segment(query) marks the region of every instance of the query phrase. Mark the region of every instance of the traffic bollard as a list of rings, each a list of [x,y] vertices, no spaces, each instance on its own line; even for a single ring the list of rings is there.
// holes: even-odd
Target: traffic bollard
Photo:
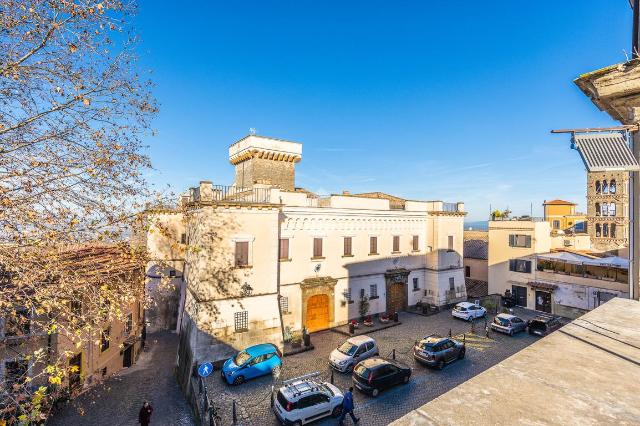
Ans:
[[[333,367],[331,370],[330,383],[333,384],[334,384],[334,372]]]
[[[396,352],[395,347],[392,351],[392,359],[395,360],[396,358]]]
[[[234,398],[232,406],[232,419],[234,426],[237,422],[237,414],[236,405],[236,401]]]
[[[449,333],[449,337],[452,337],[452,330],[450,327]]]
[[[271,389],[270,402],[270,406],[273,407],[274,405],[274,387],[272,384]]]

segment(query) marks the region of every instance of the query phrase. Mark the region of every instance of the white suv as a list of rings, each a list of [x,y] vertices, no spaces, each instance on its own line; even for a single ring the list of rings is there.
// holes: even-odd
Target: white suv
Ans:
[[[336,349],[332,351],[329,357],[329,365],[333,368],[341,372],[351,372],[357,363],[370,357],[379,355],[379,349],[374,339],[370,337],[362,335],[363,336],[355,336],[350,338],[343,343]]]
[[[462,302],[457,304],[452,311],[452,316],[469,321],[471,321],[477,318],[485,317],[487,312],[485,308],[481,306],[468,302]]]
[[[315,421],[321,418],[329,416],[338,417],[342,411],[343,394],[338,388],[331,384],[326,382],[320,382],[302,377],[284,382],[285,386],[281,387],[274,398],[273,411],[280,422],[285,425],[304,425]]]

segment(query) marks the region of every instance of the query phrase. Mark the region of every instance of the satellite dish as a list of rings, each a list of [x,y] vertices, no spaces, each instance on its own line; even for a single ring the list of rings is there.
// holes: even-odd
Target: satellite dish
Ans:
[[[321,268],[321,264],[319,263],[315,265],[314,270],[316,273],[320,273],[319,272]]]

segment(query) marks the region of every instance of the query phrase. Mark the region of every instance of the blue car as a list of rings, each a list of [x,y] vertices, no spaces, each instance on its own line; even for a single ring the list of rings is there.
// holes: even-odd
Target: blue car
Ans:
[[[273,370],[280,367],[282,363],[279,350],[272,344],[259,344],[245,349],[226,361],[223,366],[221,372],[222,378],[229,384],[239,385],[247,380],[272,373]]]

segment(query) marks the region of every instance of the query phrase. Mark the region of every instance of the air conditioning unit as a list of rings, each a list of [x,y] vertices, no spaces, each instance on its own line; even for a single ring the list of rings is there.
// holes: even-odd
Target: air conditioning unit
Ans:
[[[564,239],[564,245],[565,247],[569,247],[573,246],[573,242],[570,240],[566,239],[565,241]]]

